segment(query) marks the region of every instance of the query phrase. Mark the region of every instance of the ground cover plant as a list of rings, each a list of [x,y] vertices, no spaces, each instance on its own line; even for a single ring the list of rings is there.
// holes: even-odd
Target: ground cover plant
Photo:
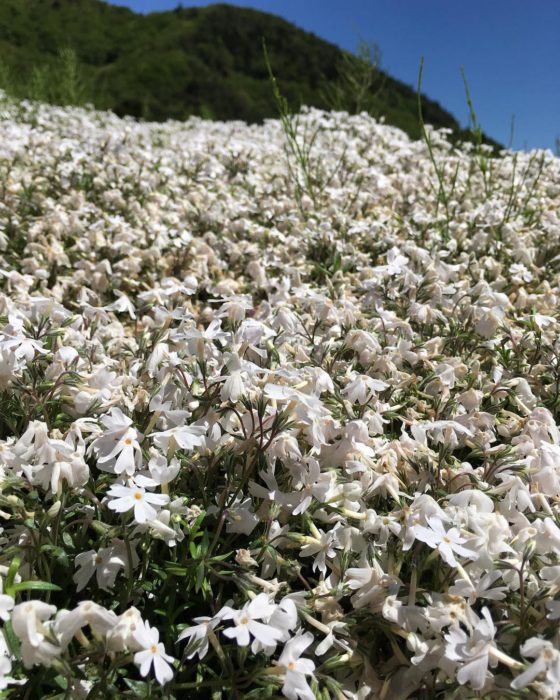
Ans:
[[[458,147],[426,124],[424,142],[366,116],[305,110],[296,121],[270,120],[260,126],[202,121],[139,123],[107,113],[4,100],[0,120],[0,509],[2,545],[0,551],[0,693],[8,698],[337,698],[557,698],[560,688],[560,427],[559,275],[560,271],[560,161],[549,152],[503,153],[495,159],[482,142]]]

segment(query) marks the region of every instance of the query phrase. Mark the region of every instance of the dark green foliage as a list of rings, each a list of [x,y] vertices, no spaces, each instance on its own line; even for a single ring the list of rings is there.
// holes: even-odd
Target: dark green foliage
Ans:
[[[1,64],[0,73],[0,85],[7,93],[19,98],[24,98],[53,104],[81,106],[93,101],[91,87],[74,50],[70,48],[61,48],[54,60],[41,63],[35,65],[23,75],[5,62]]]
[[[204,8],[185,8],[143,15],[96,0],[0,0],[0,82],[10,93],[62,104],[81,104],[90,101],[97,107],[150,120],[183,119],[193,115],[225,120],[240,119],[253,123],[277,115],[262,50],[262,39],[266,40],[272,66],[292,110],[302,105],[358,111],[363,109],[404,130],[416,139],[420,137],[414,89],[385,75],[364,51],[355,57],[276,16],[262,12],[220,4]],[[435,101],[423,98],[424,119],[435,126],[451,128],[456,135],[461,131],[458,122]]]

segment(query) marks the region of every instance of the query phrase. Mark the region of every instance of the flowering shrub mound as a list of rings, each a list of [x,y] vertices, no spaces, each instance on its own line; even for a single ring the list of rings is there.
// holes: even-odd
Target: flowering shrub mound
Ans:
[[[108,114],[24,104],[5,107],[0,122],[0,297],[1,643],[0,666],[2,698],[320,698],[556,698],[560,691],[560,343],[558,339],[560,251],[560,161],[547,152],[489,154],[485,146],[452,148],[443,132],[429,131],[430,147],[368,117],[307,111],[299,116],[296,149],[276,120],[252,128],[241,123],[138,123]]]

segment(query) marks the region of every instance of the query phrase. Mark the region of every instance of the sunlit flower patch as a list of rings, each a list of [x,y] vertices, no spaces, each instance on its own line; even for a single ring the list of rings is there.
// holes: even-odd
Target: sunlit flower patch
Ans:
[[[439,178],[426,145],[368,117],[304,111],[299,122],[300,139],[313,139],[308,163],[295,162],[278,121],[258,126],[200,121],[148,125],[93,111],[5,103],[0,121],[0,511],[2,540],[0,566],[0,691],[8,698],[287,698],[291,700],[443,698],[557,698],[560,694],[560,295],[560,161],[549,152],[490,154],[485,146],[451,147],[442,132],[429,131]]]

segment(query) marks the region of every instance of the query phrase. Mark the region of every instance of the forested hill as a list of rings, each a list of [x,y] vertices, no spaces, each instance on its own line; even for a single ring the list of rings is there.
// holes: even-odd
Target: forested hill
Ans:
[[[236,119],[254,122],[276,115],[269,77],[263,55],[262,38],[266,39],[272,66],[282,91],[294,109],[303,104],[323,108],[364,109],[417,138],[420,134],[415,90],[379,71],[372,72],[371,85],[357,106],[348,76],[343,74],[348,67],[341,49],[272,14],[222,4],[201,8],[183,8],[143,15],[96,0],[0,0],[0,55],[2,66],[1,78],[16,86],[28,86],[48,79],[49,71],[55,76],[59,49],[70,48],[76,52],[84,84],[83,95],[97,107],[150,120],[183,119],[191,115],[223,120]],[[434,101],[423,98],[424,121],[438,127],[448,127],[459,136],[459,124],[453,116]]]

